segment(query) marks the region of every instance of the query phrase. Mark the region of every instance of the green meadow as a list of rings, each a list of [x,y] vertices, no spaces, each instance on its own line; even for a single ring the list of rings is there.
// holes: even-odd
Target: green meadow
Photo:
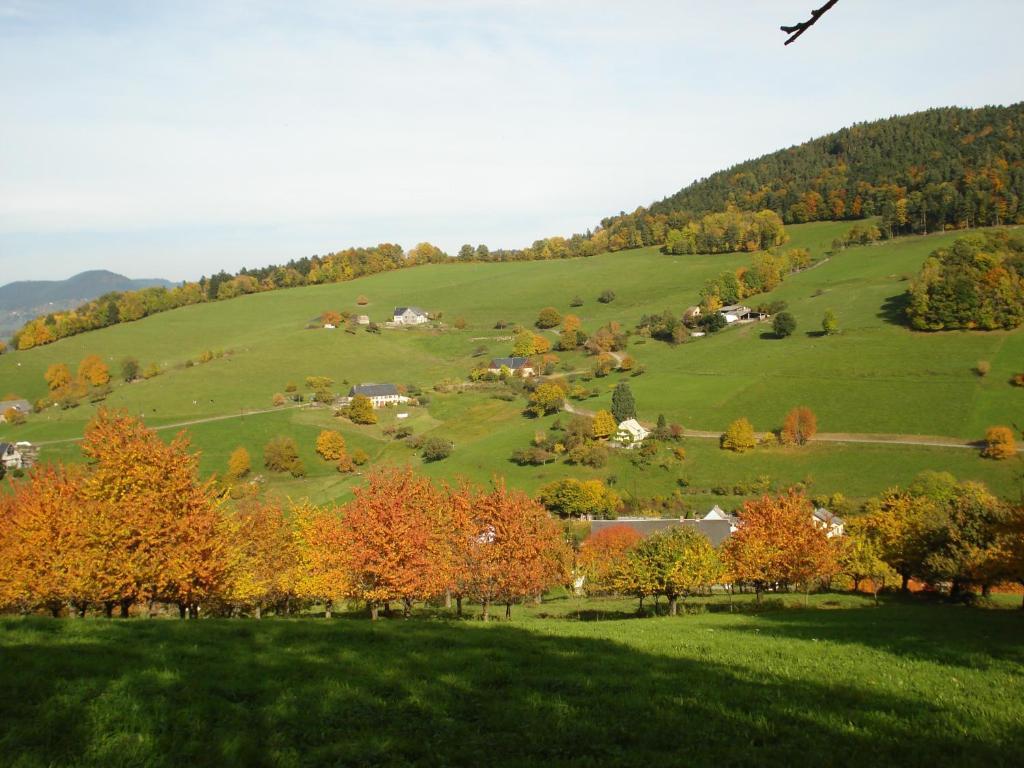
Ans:
[[[632,600],[547,598],[541,605],[514,606],[511,621],[458,620],[440,609],[371,624],[362,612],[323,618],[201,621],[0,619],[0,756],[8,766],[173,766],[431,765],[956,766],[1018,766],[1024,743],[1024,614],[1017,610],[981,609],[888,598],[877,608],[862,596],[824,594],[771,601],[755,612],[747,596],[738,596],[734,613],[721,597],[693,599],[682,617],[637,618]]]
[[[711,491],[767,475],[780,485],[809,481],[812,491],[863,497],[908,480],[921,469],[941,469],[988,482],[1000,494],[1020,491],[1020,463],[986,461],[975,450],[822,443],[803,449],[769,448],[741,456],[722,453],[712,440],[686,439],[687,460],[678,469],[638,468],[620,455],[599,471],[561,465],[518,467],[507,459],[553,421],[524,418],[522,401],[504,402],[485,389],[443,393],[429,391],[437,382],[462,380],[481,360],[510,353],[509,331],[494,329],[497,321],[530,325],[544,305],[580,315],[589,332],[614,319],[631,329],[642,314],[694,305],[704,280],[750,262],[748,255],[666,256],[651,248],[565,261],[424,266],[337,284],[279,291],[177,310],[0,358],[0,389],[34,400],[45,393],[44,370],[55,361],[74,365],[88,354],[101,354],[115,373],[126,355],[161,366],[162,376],[128,385],[117,383],[105,404],[143,416],[152,427],[229,416],[187,427],[206,472],[223,471],[232,448],[246,445],[258,466],[264,442],[280,432],[297,437],[309,474],[306,479],[267,478],[283,494],[327,501],[344,498],[359,478],[343,477],[315,456],[312,443],[320,428],[340,428],[351,447],[363,447],[375,461],[420,462],[417,454],[381,433],[395,413],[384,412],[381,425],[361,428],[332,417],[327,409],[290,409],[267,414],[272,395],[310,375],[331,376],[339,390],[363,381],[418,385],[430,394],[429,406],[408,409],[414,431],[449,437],[457,446],[450,459],[423,468],[438,478],[503,476],[527,490],[566,474],[613,477],[622,492],[639,496],[665,495],[679,489],[699,507]],[[907,282],[930,251],[953,240],[956,234],[938,234],[843,250],[752,302],[784,299],[799,323],[794,337],[775,340],[766,324],[744,325],[674,347],[634,335],[627,350],[647,371],[629,378],[641,419],[653,421],[660,413],[689,429],[717,431],[744,415],[761,431],[778,427],[791,406],[808,405],[817,413],[821,432],[919,435],[978,440],[990,425],[1022,421],[1024,392],[1007,383],[1012,374],[1024,369],[1024,331],[916,334],[894,320]],[[447,328],[348,333],[305,327],[325,309],[355,310],[360,294],[370,299],[365,311],[377,322],[389,319],[393,306],[413,304],[442,314]],[[0,426],[0,438],[44,442],[44,458],[76,459],[74,443],[45,443],[78,437],[97,406],[85,404],[65,412],[50,408],[19,427]],[[790,247],[806,247],[819,259],[849,223],[817,223],[792,227]],[[581,405],[589,410],[608,406],[611,390],[625,373],[591,381],[602,393]],[[817,333],[826,308],[838,313],[841,333],[827,338]],[[591,362],[579,353],[561,355],[563,370],[589,370]],[[186,368],[206,350],[226,352],[223,357]],[[973,371],[979,359],[991,362],[992,372],[983,379]],[[605,289],[615,290],[616,301],[603,305],[595,299]],[[578,308],[568,306],[577,294],[585,302]],[[451,326],[460,317],[467,323],[461,331]]]

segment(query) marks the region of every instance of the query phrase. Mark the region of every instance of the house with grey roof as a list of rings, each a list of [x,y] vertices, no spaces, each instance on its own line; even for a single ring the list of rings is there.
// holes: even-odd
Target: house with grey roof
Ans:
[[[413,306],[407,307],[396,307],[393,314],[393,325],[417,325],[427,323],[429,319],[428,313],[421,308]]]
[[[826,509],[822,508],[815,508],[812,517],[812,521],[817,528],[825,530],[828,538],[844,535],[845,523],[842,518]]]
[[[15,410],[27,416],[32,410],[31,404],[26,399],[14,399],[0,402],[0,423],[6,422],[5,414],[10,410]]]
[[[491,360],[488,368],[488,372],[496,375],[500,374],[502,369],[506,368],[514,375],[525,377],[533,376],[536,372],[528,357],[500,357]]]
[[[624,525],[631,528],[644,537],[673,528],[684,527],[693,529],[707,537],[713,546],[718,547],[735,529],[729,520],[706,519],[632,517],[621,517],[613,520],[595,520],[591,522],[591,536],[602,530],[618,525]]]
[[[362,384],[351,387],[345,402],[350,403],[355,396],[364,396],[370,399],[375,409],[391,405],[409,402],[410,398],[402,394],[394,384]]]

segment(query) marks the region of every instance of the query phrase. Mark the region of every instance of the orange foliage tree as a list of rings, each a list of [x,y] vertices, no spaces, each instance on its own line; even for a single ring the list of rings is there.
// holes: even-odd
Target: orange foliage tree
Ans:
[[[588,592],[597,593],[612,589],[611,579],[623,564],[629,551],[641,540],[641,536],[634,528],[620,523],[604,529],[586,539],[582,544],[577,560],[578,576],[585,578],[584,585]]]
[[[734,579],[754,585],[758,602],[764,589],[773,585],[801,585],[808,591],[812,580],[826,577],[836,572],[836,553],[823,529],[818,528],[812,523],[813,505],[804,495],[791,490],[786,494],[775,497],[765,496],[757,500],[745,502],[740,515],[742,523],[739,528],[724,544],[723,555],[727,566]]]
[[[318,602],[324,605],[325,618],[331,618],[333,606],[351,591],[347,556],[348,552],[346,531],[339,515],[333,512],[321,509],[306,503],[293,508],[291,514],[295,559],[295,593],[298,598]]]
[[[98,355],[90,355],[83,359],[79,365],[77,375],[78,381],[82,384],[92,386],[102,386],[108,383],[110,379],[109,368]]]
[[[231,612],[251,611],[255,618],[260,619],[264,610],[274,605],[283,606],[286,613],[295,594],[295,580],[298,558],[296,543],[290,523],[280,506],[274,503],[253,501],[242,508],[230,522],[230,552],[228,576],[222,595]]]
[[[817,432],[817,423],[816,416],[810,408],[802,406],[791,409],[786,417],[780,433],[781,440],[784,444],[795,445],[804,445],[812,439]]]

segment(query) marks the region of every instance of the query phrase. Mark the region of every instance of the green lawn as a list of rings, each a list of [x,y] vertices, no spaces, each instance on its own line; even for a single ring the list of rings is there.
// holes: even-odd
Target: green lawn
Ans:
[[[103,355],[115,371],[126,354],[162,365],[166,373],[149,381],[117,385],[106,404],[140,414],[153,426],[269,408],[272,394],[311,375],[331,375],[342,390],[352,383],[376,381],[429,387],[445,379],[458,380],[483,359],[511,351],[495,321],[530,323],[545,304],[570,312],[569,300],[578,293],[586,303],[574,310],[590,331],[613,319],[630,329],[642,314],[695,304],[704,279],[750,262],[746,254],[668,257],[651,248],[568,261],[425,266],[340,284],[279,291],[183,309],[69,339],[29,352],[0,356],[0,390],[35,399],[44,393],[43,371],[53,362],[75,363],[90,352]],[[956,237],[942,234],[844,250],[814,269],[791,277],[774,293],[755,300],[786,299],[799,324],[795,336],[774,340],[763,323],[732,329],[676,347],[634,336],[628,350],[647,369],[645,375],[629,378],[641,418],[652,421],[661,413],[690,429],[721,430],[734,418],[746,415],[760,431],[777,427],[790,407],[807,404],[817,413],[824,432],[897,433],[978,439],[990,424],[1019,422],[1024,409],[1024,391],[1007,384],[1011,374],[1024,369],[1024,332],[919,334],[892,322],[892,307],[928,252]],[[430,474],[448,479],[461,474],[481,481],[500,473],[527,490],[567,473],[616,477],[625,493],[670,494],[681,478],[699,491],[768,475],[781,485],[811,479],[813,490],[862,497],[906,481],[922,469],[947,469],[965,478],[984,480],[1003,495],[1019,491],[1019,462],[986,462],[970,451],[908,447],[819,445],[803,451],[765,450],[739,457],[720,453],[711,442],[687,441],[688,463],[677,471],[637,470],[621,456],[601,471],[584,471],[561,464],[538,468],[516,468],[507,458],[547,424],[522,417],[522,402],[504,403],[483,392],[432,396],[428,409],[411,409],[413,428],[451,438],[457,446],[451,459],[426,467]],[[377,461],[419,461],[405,446],[386,440],[378,427],[353,427],[323,413],[292,410],[196,425],[189,429],[205,472],[223,471],[232,448],[247,445],[258,466],[263,444],[275,433],[293,434],[300,442],[310,477],[302,481],[268,477],[271,488],[320,501],[344,498],[352,482],[318,460],[311,449],[318,429],[340,426],[352,446],[363,447]],[[355,298],[369,296],[371,318],[384,321],[395,305],[416,304],[467,322],[465,330],[395,330],[375,334],[305,329],[323,309],[356,309]],[[67,411],[48,410],[18,428],[0,424],[0,439],[44,441],[78,436],[97,407],[89,404]],[[819,258],[847,223],[818,223],[791,227],[791,246],[806,246]],[[833,338],[816,335],[827,308],[838,313],[842,332]],[[584,406],[606,407],[619,374],[592,382],[603,392]],[[43,458],[76,458],[74,444],[45,446]],[[225,357],[186,368],[183,363],[209,349],[226,351]],[[579,354],[562,355],[568,368],[589,368],[590,361]],[[980,359],[992,362],[992,372],[982,380],[972,370]],[[601,305],[595,298],[605,287],[616,290],[616,301]]]
[[[327,620],[91,620],[0,619],[0,753],[3,764],[23,768],[59,765],[103,766],[516,765],[1018,766],[1024,743],[1024,613],[889,600],[877,609],[858,596],[816,595],[810,607],[728,613],[721,599],[678,618],[633,618],[634,602],[554,600],[514,611],[512,620],[488,624],[433,615],[371,623],[358,614]]]

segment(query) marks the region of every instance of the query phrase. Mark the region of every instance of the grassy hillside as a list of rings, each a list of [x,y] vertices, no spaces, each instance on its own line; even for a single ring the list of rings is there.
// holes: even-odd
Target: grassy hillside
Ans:
[[[463,379],[479,358],[511,351],[495,321],[529,323],[548,304],[580,315],[587,331],[615,319],[630,329],[643,313],[695,304],[703,280],[749,262],[747,255],[665,256],[650,248],[575,260],[498,264],[459,264],[418,267],[345,283],[278,291],[181,309],[0,358],[0,389],[34,399],[44,394],[43,372],[53,362],[75,363],[87,354],[101,354],[116,372],[119,360],[128,355],[159,364],[166,373],[152,380],[117,386],[106,404],[140,414],[153,426],[268,409],[273,394],[309,375],[330,375],[337,383],[390,382],[429,387],[445,379]],[[759,430],[777,427],[790,406],[805,404],[816,410],[821,431],[836,433],[892,433],[977,439],[988,425],[1020,419],[1022,391],[1008,386],[1009,375],[1024,367],[1024,332],[915,334],[892,320],[896,303],[927,253],[955,237],[937,234],[842,251],[812,270],[793,276],[765,299],[786,299],[799,324],[795,336],[776,341],[763,324],[735,328],[676,347],[634,336],[628,350],[648,371],[630,379],[642,419],[653,420],[661,413],[690,429],[720,430],[735,417],[748,416]],[[565,473],[615,476],[622,490],[639,495],[668,494],[684,479],[699,506],[702,491],[767,474],[782,484],[812,479],[812,490],[863,496],[908,479],[920,469],[946,469],[989,482],[998,492],[1011,494],[1017,487],[1015,462],[990,463],[969,450],[820,444],[804,450],[776,448],[742,456],[724,455],[711,441],[687,440],[688,460],[680,471],[638,470],[621,457],[604,469],[584,471],[560,464],[539,468],[517,468],[507,458],[551,422],[521,417],[522,402],[497,401],[486,390],[444,395],[432,393],[429,408],[411,410],[414,430],[448,436],[457,444],[452,458],[425,468],[439,477],[466,474],[481,481],[498,472],[527,489]],[[305,481],[274,479],[281,491],[325,500],[344,496],[350,482],[312,455],[313,438],[324,425],[342,429],[352,446],[364,447],[376,460],[420,461],[400,442],[388,441],[380,431],[395,415],[386,413],[381,426],[356,427],[322,409],[258,414],[190,426],[206,471],[221,471],[235,445],[247,445],[257,463],[267,437],[284,432],[298,437],[312,475]],[[387,320],[394,305],[416,304],[467,323],[465,330],[393,330],[377,334],[305,329],[308,322],[325,309],[353,309],[358,295],[368,296],[373,320]],[[0,424],[0,439],[58,440],[79,436],[95,405],[65,411],[49,410],[16,429]],[[792,246],[806,246],[819,257],[847,223],[817,223],[792,227]],[[831,338],[818,336],[822,314],[830,307],[838,314],[842,333]],[[589,409],[606,405],[620,373],[595,381],[606,393],[583,404]],[[183,363],[209,349],[227,351],[225,357],[186,368]],[[46,446],[44,456],[72,458],[78,449],[68,443]],[[590,368],[590,361],[576,353],[561,356],[566,369]],[[979,359],[991,360],[992,372],[983,380],[972,371]],[[617,293],[614,303],[600,304],[595,297],[608,287]],[[586,303],[572,310],[568,301],[578,293]]]
[[[515,607],[512,621],[488,624],[450,619],[370,622],[353,614],[332,620],[76,621],[0,619],[0,687],[0,745],[9,765],[155,766],[430,765],[679,765],[762,765],[1010,766],[1017,763],[1024,744],[1024,651],[1021,612],[890,602],[876,609],[856,596],[814,595],[811,608],[729,613],[721,598],[694,599],[696,614],[670,618],[632,618],[635,602],[550,600],[539,606]]]

